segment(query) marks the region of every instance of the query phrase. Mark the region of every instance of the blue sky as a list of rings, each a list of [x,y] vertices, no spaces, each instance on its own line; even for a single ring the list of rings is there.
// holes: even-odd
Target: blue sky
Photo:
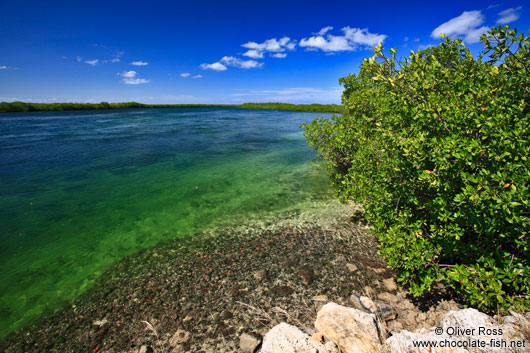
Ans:
[[[62,102],[137,101],[145,103],[230,103],[275,101],[297,103],[340,103],[341,88],[337,79],[357,71],[362,59],[371,55],[371,48],[382,40],[386,49],[398,47],[398,56],[439,43],[439,32],[461,38],[475,54],[480,50],[479,35],[498,24],[508,24],[526,33],[530,27],[528,0],[496,2],[480,1],[317,1],[112,1],[53,1],[0,0],[0,101]]]

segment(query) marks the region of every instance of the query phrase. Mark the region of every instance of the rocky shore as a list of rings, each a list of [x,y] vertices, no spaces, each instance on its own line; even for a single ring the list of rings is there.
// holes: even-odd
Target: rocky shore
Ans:
[[[352,306],[371,315],[365,296],[391,308],[385,315],[385,334],[435,325],[445,313],[462,307],[450,300],[450,294],[440,289],[437,297],[429,301],[416,301],[396,285],[395,275],[378,256],[376,240],[370,235],[359,206],[328,203],[305,211],[286,216],[281,220],[262,220],[236,227],[216,228],[187,240],[175,240],[131,256],[109,268],[90,291],[81,296],[73,305],[33,325],[13,333],[0,342],[0,352],[111,352],[134,353],[163,352],[228,352],[249,353],[261,349],[263,337],[280,323],[287,323],[313,334],[320,333],[313,328],[319,312],[326,303],[331,302],[344,306]],[[328,338],[330,350],[337,348]]]

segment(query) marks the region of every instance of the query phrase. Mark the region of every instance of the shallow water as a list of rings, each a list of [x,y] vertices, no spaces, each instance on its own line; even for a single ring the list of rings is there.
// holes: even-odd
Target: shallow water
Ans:
[[[228,108],[195,108],[191,109],[155,109],[9,114],[0,115],[0,337],[68,304],[89,287],[108,265],[136,252],[165,240],[187,237],[217,224],[238,224],[265,214],[278,214],[290,210],[299,210],[317,201],[331,197],[328,182],[322,171],[313,164],[314,152],[309,149],[299,128],[300,124],[331,114]]]

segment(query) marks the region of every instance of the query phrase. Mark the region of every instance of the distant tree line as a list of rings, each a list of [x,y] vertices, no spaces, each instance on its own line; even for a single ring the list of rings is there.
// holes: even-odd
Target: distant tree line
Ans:
[[[341,112],[341,106],[333,104],[328,105],[318,104],[309,104],[267,103],[247,103],[239,105],[219,104],[144,104],[136,102],[110,103],[106,102],[94,103],[29,103],[17,101],[13,102],[0,102],[0,113],[15,112],[59,111],[90,110],[125,109],[144,108],[182,108],[205,107],[232,107],[250,109],[267,109],[288,110],[301,111],[324,112]]]
[[[300,104],[278,103],[274,103],[245,103],[237,106],[241,108],[256,109],[268,109],[285,110],[302,111],[323,112],[327,112],[342,113],[342,106],[334,104]]]

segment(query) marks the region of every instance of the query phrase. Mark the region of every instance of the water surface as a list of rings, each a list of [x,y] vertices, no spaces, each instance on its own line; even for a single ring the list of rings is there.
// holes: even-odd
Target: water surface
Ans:
[[[316,200],[331,197],[326,178],[311,162],[315,153],[309,149],[299,128],[301,124],[329,114],[319,113],[239,109],[235,108],[180,108],[176,109],[144,109],[85,112],[55,112],[0,115],[0,337],[72,302],[80,293],[86,290],[108,265],[136,252],[165,240],[188,237],[216,224],[237,224],[264,214],[280,214],[285,211],[300,209]]]

